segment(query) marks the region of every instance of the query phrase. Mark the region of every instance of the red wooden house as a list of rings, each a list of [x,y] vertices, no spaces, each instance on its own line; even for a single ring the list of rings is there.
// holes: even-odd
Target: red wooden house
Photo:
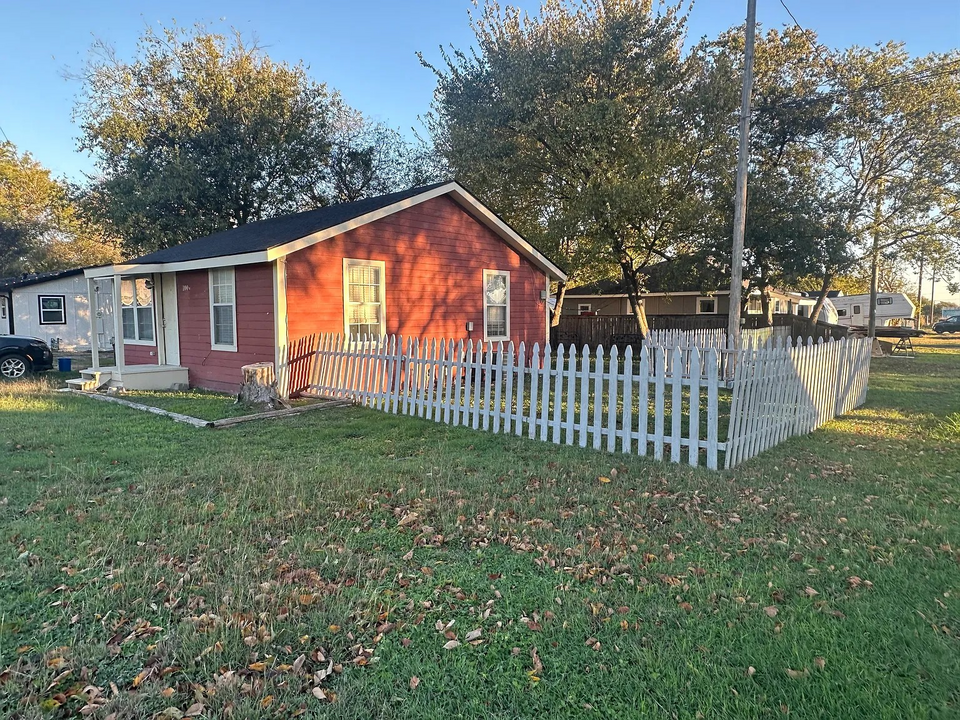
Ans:
[[[401,334],[409,337],[545,342],[548,335],[547,301],[551,280],[565,280],[563,272],[456,182],[448,182],[252,223],[116,265],[86,270],[92,306],[100,317],[113,315],[115,367],[98,368],[97,337],[93,336],[94,364],[76,384],[85,387],[108,384],[129,389],[155,389],[190,386],[229,391],[239,389],[242,365],[266,361],[278,364],[285,345],[309,334],[327,332],[358,336]]]

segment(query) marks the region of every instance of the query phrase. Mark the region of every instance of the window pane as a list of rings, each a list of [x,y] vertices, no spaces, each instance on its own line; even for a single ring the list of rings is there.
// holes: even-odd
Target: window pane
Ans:
[[[140,340],[147,341],[151,341],[154,339],[153,324],[153,312],[151,307],[141,308],[136,308],[137,330]]]
[[[506,306],[488,306],[487,311],[487,320],[486,335],[489,337],[499,337],[506,336]]]
[[[136,323],[135,312],[133,308],[124,307],[122,310],[122,329],[123,339],[136,340]]]
[[[230,304],[234,303],[235,295],[234,291],[233,274],[229,269],[221,269],[213,271],[213,303],[218,304]]]
[[[349,326],[349,332],[351,337],[356,338],[368,338],[379,337],[381,334],[381,328],[379,323],[374,322],[372,323],[351,323]]]
[[[214,324],[214,343],[220,345],[235,345],[235,331],[233,321],[233,308],[229,305],[216,306],[213,308]]]
[[[125,306],[132,306],[134,301],[134,283],[130,280],[121,280],[121,303]]]
[[[136,278],[136,304],[142,307],[152,305],[152,290],[147,287],[147,278]]]
[[[505,305],[507,301],[507,277],[504,275],[488,275],[486,285],[486,302],[491,305]]]

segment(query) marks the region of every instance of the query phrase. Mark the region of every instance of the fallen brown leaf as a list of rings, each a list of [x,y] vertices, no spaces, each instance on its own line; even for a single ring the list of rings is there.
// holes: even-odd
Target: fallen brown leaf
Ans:
[[[415,690],[420,684],[420,679],[416,676],[412,676],[409,682],[409,686],[411,690]]]
[[[778,608],[775,606],[768,606],[763,609],[767,616],[773,618],[778,614]]]
[[[785,671],[788,676],[792,679],[799,679],[806,678],[809,674],[809,670],[805,668],[801,670],[794,670],[786,667]]]

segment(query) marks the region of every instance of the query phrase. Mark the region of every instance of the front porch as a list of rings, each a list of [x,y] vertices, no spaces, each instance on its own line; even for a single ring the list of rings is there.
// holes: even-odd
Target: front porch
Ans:
[[[89,301],[95,327],[91,335],[91,367],[80,370],[81,377],[68,381],[68,387],[89,392],[108,389],[141,390],[183,390],[189,387],[188,369],[180,365],[175,273],[117,272],[118,267],[87,269]],[[101,366],[100,350],[112,350],[113,364]]]
[[[110,389],[139,390],[170,390],[181,391],[189,388],[188,369],[184,367],[171,365],[126,365],[122,369],[115,366],[83,369],[79,372],[82,377],[66,381],[69,388],[89,392]]]

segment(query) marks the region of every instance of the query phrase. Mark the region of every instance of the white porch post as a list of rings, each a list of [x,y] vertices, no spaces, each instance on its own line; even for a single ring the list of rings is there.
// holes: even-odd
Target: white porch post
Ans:
[[[93,371],[98,371],[100,366],[99,359],[99,345],[98,334],[99,319],[98,315],[99,307],[97,293],[95,289],[97,280],[93,278],[87,278],[91,340],[92,366]]]
[[[122,375],[124,368],[124,351],[122,325],[122,313],[120,301],[121,293],[121,276],[118,274],[113,274],[113,290],[112,295],[115,336],[115,363],[117,370],[117,374]]]

